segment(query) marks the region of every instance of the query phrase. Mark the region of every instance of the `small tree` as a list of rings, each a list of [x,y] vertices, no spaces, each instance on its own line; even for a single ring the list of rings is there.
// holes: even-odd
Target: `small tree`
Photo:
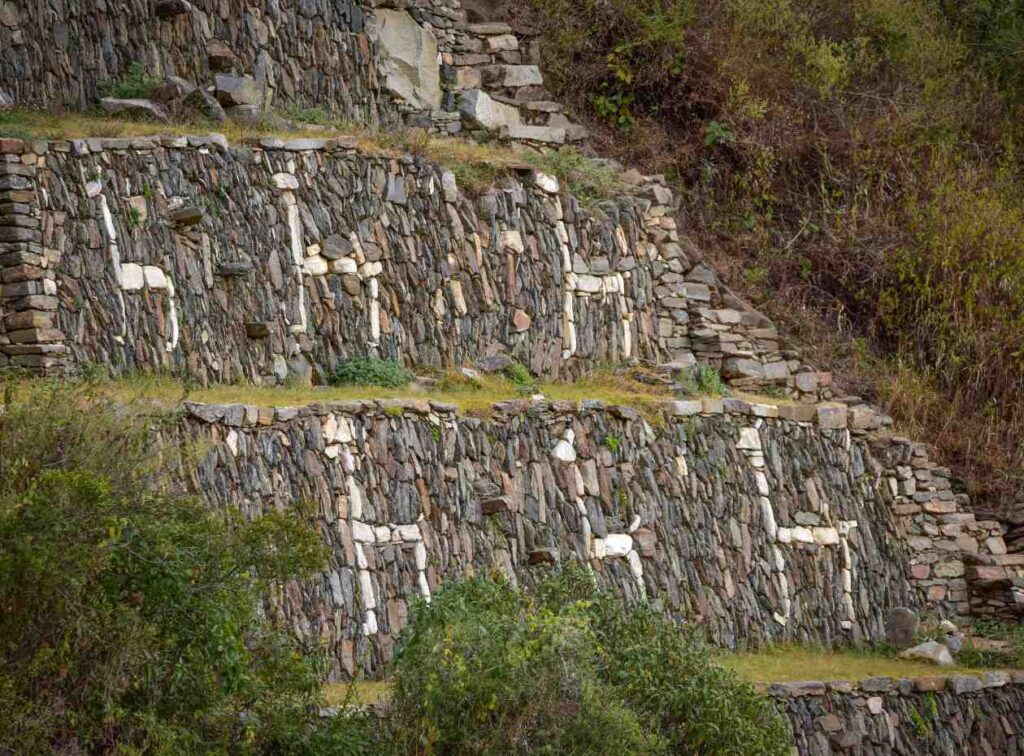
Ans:
[[[712,662],[706,645],[691,631],[679,627],[645,606],[628,609],[618,597],[597,589],[590,573],[575,565],[554,574],[529,595],[501,580],[473,579],[445,584],[429,604],[419,603],[402,638],[397,659],[391,720],[401,753],[520,754],[788,754],[788,726],[750,686]]]
[[[169,492],[159,473],[159,459],[169,451],[154,444],[153,418],[130,407],[100,402],[88,386],[67,387],[48,383],[32,385],[19,401],[7,401],[0,416],[0,655],[0,753],[114,752],[119,753],[302,752],[316,743],[318,753],[357,753],[362,731],[351,721],[339,720],[324,729],[316,715],[319,685],[318,649],[305,647],[259,616],[259,600],[270,585],[309,575],[325,561],[324,549],[315,533],[296,516],[269,515],[248,523],[236,512],[212,512],[193,499]]]

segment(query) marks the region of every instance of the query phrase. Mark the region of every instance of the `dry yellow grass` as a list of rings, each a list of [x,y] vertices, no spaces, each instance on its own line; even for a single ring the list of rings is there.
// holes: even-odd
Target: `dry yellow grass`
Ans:
[[[322,692],[326,704],[332,706],[342,705],[365,706],[376,705],[385,701],[390,693],[390,683],[383,681],[352,681],[354,682],[329,684],[323,687]]]
[[[493,143],[478,143],[463,139],[430,135],[419,129],[399,129],[391,131],[376,131],[341,121],[310,123],[285,119],[291,127],[283,128],[272,121],[255,125],[243,125],[230,121],[220,124],[202,120],[177,122],[166,124],[148,120],[113,117],[93,112],[57,112],[17,109],[0,114],[0,137],[34,138],[51,140],[89,138],[119,138],[188,135],[214,133],[223,134],[231,143],[264,137],[295,138],[326,138],[342,136],[356,136],[360,149],[366,152],[393,155],[404,153],[421,154],[442,165],[459,166],[485,164],[496,170],[526,165],[525,148]]]
[[[374,386],[302,387],[263,387],[245,384],[202,387],[187,385],[164,375],[134,374],[125,378],[101,379],[91,384],[91,391],[96,395],[162,411],[171,411],[183,401],[218,403],[243,403],[262,407],[279,406],[298,406],[317,402],[365,399],[422,399],[453,404],[461,414],[484,414],[498,402],[529,397],[513,382],[501,376],[484,376],[477,384],[447,373],[437,377],[431,386],[413,384],[399,388],[383,388]],[[658,404],[672,397],[652,387],[610,372],[597,372],[576,382],[539,383],[536,391],[549,400],[567,400],[577,402],[587,399],[599,400],[608,404],[634,407],[653,418]],[[27,378],[9,383],[16,396],[47,389],[48,381]]]
[[[369,386],[266,387],[247,384],[218,384],[205,387],[181,382],[165,375],[138,373],[119,378],[103,378],[90,382],[90,392],[95,396],[126,402],[158,412],[172,411],[184,401],[211,403],[242,403],[260,407],[297,406],[320,402],[381,399],[406,399],[427,400],[451,404],[463,415],[486,416],[498,402],[532,397],[534,390],[526,390],[501,375],[486,375],[476,382],[467,380],[456,373],[449,372],[426,377],[430,380],[396,388]],[[577,380],[569,382],[544,382],[537,384],[535,392],[547,400],[579,402],[594,400],[635,409],[653,423],[662,421],[661,406],[674,397],[668,389],[639,381],[627,374],[618,374],[610,370],[597,370]],[[48,390],[49,380],[23,378],[6,383],[16,395]],[[744,393],[738,396],[752,402],[767,404],[784,404],[789,400]]]
[[[748,681],[760,683],[807,680],[857,680],[874,676],[905,677],[916,677],[957,674],[980,674],[987,670],[956,666],[943,668],[928,663],[906,660],[871,652],[848,649],[820,649],[792,646],[781,646],[748,653],[724,653],[717,658],[722,666],[735,671]]]
[[[877,653],[847,649],[830,650],[790,646],[781,646],[748,653],[722,653],[715,661],[760,687],[770,683],[812,680],[825,681],[857,681],[865,678],[880,676],[899,678],[910,678],[959,674],[980,675],[989,670],[957,666],[942,668],[926,663],[903,660]],[[376,705],[386,701],[390,693],[390,683],[386,681],[358,681],[349,683],[327,684],[322,690],[328,705]]]
[[[0,137],[31,139],[121,138],[188,135],[218,133],[234,144],[269,136],[285,139],[306,138],[356,137],[359,148],[363,153],[395,157],[404,154],[420,155],[453,171],[461,188],[473,196],[492,186],[503,175],[516,169],[536,167],[561,179],[583,199],[620,193],[626,189],[609,169],[599,166],[572,148],[540,151],[516,144],[474,141],[461,138],[432,135],[422,129],[404,128],[381,131],[334,119],[318,111],[288,112],[255,125],[244,125],[229,121],[220,125],[204,120],[183,120],[165,124],[150,120],[110,116],[95,112],[58,112],[16,109],[0,113]]]

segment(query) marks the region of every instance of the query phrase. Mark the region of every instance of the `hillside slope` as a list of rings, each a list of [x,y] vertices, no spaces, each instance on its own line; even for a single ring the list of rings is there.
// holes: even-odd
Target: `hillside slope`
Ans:
[[[1020,120],[1024,11],[1019,3],[858,0],[854,3],[729,0],[534,0],[527,4],[469,2],[471,17],[513,19],[517,28],[533,35],[550,85],[590,129],[597,150],[669,177],[683,196],[684,230],[713,258],[722,274],[796,334],[811,357],[840,375],[847,390],[884,403],[904,428],[934,441],[984,506],[1013,516],[1023,499],[1021,432],[1024,404],[1024,197],[1021,193]]]

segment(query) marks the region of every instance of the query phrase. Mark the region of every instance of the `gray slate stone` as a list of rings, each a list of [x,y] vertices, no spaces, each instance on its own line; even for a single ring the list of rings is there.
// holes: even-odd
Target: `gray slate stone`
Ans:
[[[908,648],[913,645],[919,622],[916,612],[906,607],[899,607],[890,611],[886,616],[885,622],[887,642],[891,645],[903,649]]]
[[[918,659],[928,661],[940,666],[953,666],[955,662],[947,646],[935,641],[928,641],[907,649],[900,653],[900,658],[911,659]]]
[[[374,13],[373,22],[368,29],[370,35],[377,43],[383,57],[381,64],[385,73],[384,86],[392,93],[414,107],[430,110],[440,108],[442,100],[437,41],[433,34],[422,26],[405,10],[378,8]]]
[[[113,115],[125,115],[149,118],[165,123],[170,122],[170,115],[164,107],[154,101],[146,99],[124,99],[105,97],[100,100],[100,105],[104,112]]]
[[[215,78],[216,95],[219,102],[226,108],[245,105],[254,106],[261,106],[263,99],[261,91],[255,80],[248,76],[235,76],[224,74],[218,74]]]

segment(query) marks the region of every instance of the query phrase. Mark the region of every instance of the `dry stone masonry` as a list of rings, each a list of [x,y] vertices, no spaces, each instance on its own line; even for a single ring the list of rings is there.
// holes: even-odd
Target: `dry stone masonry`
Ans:
[[[903,464],[917,458],[917,469],[928,469],[927,458],[913,456],[917,448],[884,432],[853,427],[861,413],[841,405],[771,406],[732,400],[669,402],[649,419],[626,407],[607,407],[598,402],[511,401],[496,405],[489,420],[457,416],[453,407],[423,400],[332,402],[296,408],[190,404],[182,433],[209,451],[197,468],[186,472],[187,486],[218,506],[237,506],[250,517],[310,501],[332,554],[330,570],[308,585],[286,585],[275,601],[276,611],[303,635],[321,638],[334,655],[336,678],[382,669],[414,598],[429,597],[442,580],[459,575],[497,572],[529,585],[538,567],[576,559],[589,563],[602,581],[631,601],[645,597],[676,618],[704,625],[714,642],[732,647],[784,641],[846,644],[884,640],[888,610],[902,605],[953,618],[970,609],[962,571],[942,566],[961,563],[966,553],[988,553],[989,529],[977,525],[957,501],[943,514],[909,513],[897,485]],[[955,541],[940,534],[950,523],[960,527]],[[934,525],[937,532],[927,550],[921,541]],[[941,488],[941,477],[932,469],[929,487]]]
[[[649,414],[596,402],[511,401],[497,404],[486,419],[459,416],[454,407],[424,400],[328,402],[302,407],[190,404],[168,442],[198,442],[202,461],[178,472],[177,484],[252,517],[309,501],[331,556],[329,568],[315,580],[283,584],[267,601],[268,611],[330,650],[334,680],[384,670],[414,600],[428,600],[445,578],[495,572],[527,585],[551,565],[578,559],[630,602],[645,599],[680,621],[701,624],[716,643],[732,648],[775,642],[862,644],[893,635],[893,617],[1019,616],[1024,609],[1024,555],[1008,554],[1000,524],[976,518],[946,469],[929,460],[925,447],[890,433],[890,420],[854,397],[832,402],[831,376],[804,365],[768,320],[726,289],[676,227],[677,201],[660,177],[623,174],[631,189],[585,208],[552,177],[524,167],[478,198],[464,196],[453,172],[420,156],[361,151],[355,138],[257,139],[235,144],[211,135],[59,141],[0,139],[0,364],[60,375],[98,364],[116,373],[168,371],[208,383],[324,381],[343,358],[373,354],[420,368],[457,367],[488,358],[515,359],[544,379],[573,378],[600,364],[642,364],[674,371],[709,364],[736,388],[781,388],[795,401],[778,406],[727,398],[667,402]],[[165,121],[187,114],[253,124],[279,111],[316,108],[366,126],[414,126],[436,132],[515,140],[534,146],[586,145],[586,133],[546,91],[535,46],[499,22],[470,23],[456,0],[0,0],[0,106],[86,108]],[[1024,753],[1024,678],[991,672],[984,676],[779,684],[769,691],[792,722],[799,754]],[[159,84],[147,98],[101,97],[103,86],[140,70]]]
[[[795,752],[805,756],[826,756],[855,753],[867,756],[932,754],[936,756],[992,756],[1024,753],[1024,673],[995,671],[979,677],[963,675],[904,678],[875,677],[853,682],[832,682],[810,681],[774,684],[768,689],[779,710],[789,718],[795,738]]]
[[[541,377],[571,377],[598,363],[711,364],[740,385],[779,385],[815,400],[827,379],[782,350],[772,323],[731,295],[676,232],[674,195],[656,178],[643,180],[631,191],[588,210],[562,190],[557,179],[527,169],[474,202],[462,194],[451,172],[412,155],[397,159],[360,152],[354,139],[264,139],[233,147],[217,135],[189,137],[0,142],[5,202],[1,216],[4,332],[0,332],[0,352],[8,361],[59,370],[101,363],[115,370],[174,370],[207,382],[277,383],[312,368],[322,381],[342,357],[373,354],[419,366],[457,366],[501,351],[519,360]]]
[[[18,105],[83,109],[97,102],[100,84],[125,78],[134,62],[141,64],[152,77],[175,76],[199,85],[214,85],[217,75],[246,77],[257,90],[259,106],[270,107],[276,104],[326,108],[344,117],[369,123],[394,122],[397,116],[388,96],[377,85],[373,54],[366,30],[366,12],[358,3],[347,0],[303,0],[299,2],[215,0],[0,0],[0,88]]]
[[[0,0],[0,104],[83,109],[99,102],[107,112],[141,114],[166,122],[171,115],[162,104],[140,99],[101,98],[103,84],[125,79],[136,64],[162,85],[152,96],[182,104],[207,117],[253,122],[272,109],[319,108],[346,119],[367,124],[395,125],[402,122],[445,133],[481,130],[524,142],[557,145],[585,140],[586,131],[568,120],[546,90],[534,53],[523,50],[510,27],[500,24],[468,24],[457,0],[413,4],[318,0],[284,3],[279,0],[105,0],[98,2],[63,0],[29,3],[24,0]]]

